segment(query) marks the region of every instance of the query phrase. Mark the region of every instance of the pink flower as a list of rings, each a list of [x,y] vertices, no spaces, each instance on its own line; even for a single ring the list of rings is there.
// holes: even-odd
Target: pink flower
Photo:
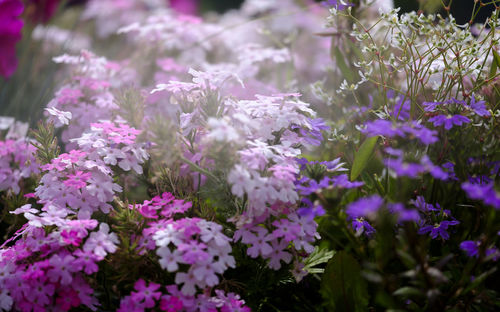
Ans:
[[[155,300],[159,299],[161,295],[161,292],[154,292],[160,288],[160,285],[155,283],[150,283],[148,287],[143,279],[139,279],[135,284],[134,287],[137,292],[132,292],[131,297],[134,302],[138,305],[143,305],[147,308],[153,308],[155,305]]]
[[[180,244],[177,248],[184,253],[182,257],[182,258],[185,262],[189,264],[193,264],[197,262],[201,262],[209,257],[208,253],[205,250],[207,246],[205,244],[192,241],[192,242]]]
[[[62,257],[56,254],[50,258],[49,262],[53,268],[48,271],[47,275],[52,282],[56,282],[60,281],[61,285],[69,285],[72,281],[72,275],[71,273],[76,271],[74,264],[75,258],[69,254]]]
[[[183,14],[194,15],[196,15],[198,11],[198,0],[170,0],[170,6],[176,11]]]
[[[259,253],[263,256],[269,255],[272,251],[272,248],[267,242],[271,240],[272,236],[268,234],[267,230],[261,227],[257,227],[255,230],[257,235],[250,234],[247,238],[243,240],[244,243],[248,243],[253,245],[247,250],[247,254],[251,257],[254,258],[258,257]]]
[[[23,11],[24,7],[20,0],[0,0],[0,75],[8,79],[14,72],[17,66],[17,62],[15,45],[21,38],[21,30],[23,26],[23,22],[19,17]]]
[[[95,255],[91,252],[85,252],[79,249],[72,254],[77,257],[73,264],[76,266],[77,271],[83,271],[87,274],[89,274],[89,275],[98,271],[98,265],[95,263],[99,261],[99,257]]]
[[[271,247],[272,245],[273,250],[270,255],[271,257],[269,264],[269,267],[275,270],[279,270],[281,268],[281,264],[280,262],[282,259],[285,263],[289,263],[292,259],[292,254],[289,253],[284,250],[288,247],[288,242],[285,240],[281,240],[280,244],[275,241],[271,242]]]
[[[88,184],[85,183],[91,178],[91,173],[89,172],[85,173],[82,171],[77,171],[73,174],[68,175],[68,179],[62,182],[67,186],[77,189],[79,189],[84,187]]]
[[[162,297],[162,299],[160,303],[160,308],[162,311],[171,312],[175,312],[182,311],[183,307],[183,303],[182,302],[178,297],[169,295],[167,295]]]
[[[79,303],[81,302],[76,291],[70,288],[63,288],[63,290],[59,292],[59,296],[57,297],[56,302],[57,307],[63,310],[64,311],[69,311],[72,307],[76,307],[81,304]]]
[[[297,238],[298,234],[300,231],[300,227],[298,224],[294,224],[290,222],[290,221],[286,219],[281,219],[283,220],[277,220],[272,223],[276,228],[277,229],[273,231],[272,235],[275,237],[283,237],[287,241],[291,241]]]

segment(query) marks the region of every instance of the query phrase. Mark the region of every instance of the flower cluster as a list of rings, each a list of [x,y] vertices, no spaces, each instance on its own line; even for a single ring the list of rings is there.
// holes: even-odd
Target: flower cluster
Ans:
[[[180,291],[176,285],[170,285],[164,286],[165,290],[158,284],[152,282],[147,285],[145,281],[141,279],[134,284],[134,289],[129,296],[124,297],[121,301],[118,311],[123,312],[131,311],[136,312],[145,311],[145,308],[151,308],[158,307],[162,311],[172,312],[179,311],[193,312],[200,311],[228,312],[233,311],[250,312],[250,309],[244,305],[245,301],[240,299],[239,295],[232,293],[225,294],[222,290],[215,290],[216,296],[212,297],[205,294],[200,294],[196,296],[191,295],[187,295]]]
[[[21,181],[28,178],[32,175],[40,172],[39,166],[34,156],[36,149],[26,140],[6,140],[4,141],[0,141],[0,190],[10,190],[16,194],[20,192],[21,186]]]
[[[169,272],[175,272],[175,283],[182,286],[181,290],[183,294],[193,296],[196,292],[196,286],[200,289],[216,286],[219,282],[218,274],[222,274],[227,268],[235,266],[235,261],[231,253],[230,239],[222,233],[222,227],[218,224],[197,218],[182,218],[177,220],[164,219],[151,223],[149,227],[144,230],[145,241],[150,243],[144,246],[148,249],[155,249],[159,259],[158,261],[161,267]]]

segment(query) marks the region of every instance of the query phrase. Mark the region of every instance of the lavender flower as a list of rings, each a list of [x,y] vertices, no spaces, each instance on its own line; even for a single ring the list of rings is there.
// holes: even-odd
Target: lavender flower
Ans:
[[[474,94],[472,94],[471,100],[469,105],[468,108],[472,110],[475,114],[482,117],[486,117],[491,116],[491,114],[486,108],[485,103],[487,102],[483,101],[476,101]]]
[[[476,200],[482,200],[485,204],[493,206],[496,209],[500,209],[500,194],[498,194],[494,188],[494,182],[490,182],[486,184],[476,184],[468,182],[464,182],[461,186],[466,193],[469,198]]]
[[[470,123],[471,121],[469,118],[461,115],[438,115],[429,119],[429,122],[432,122],[435,127],[437,127],[443,125],[446,130],[450,130],[454,125],[456,126],[460,126],[464,123]]]
[[[350,219],[355,219],[361,217],[372,217],[376,214],[383,204],[383,199],[377,195],[373,195],[369,197],[362,198],[348,205],[346,209],[346,213]]]

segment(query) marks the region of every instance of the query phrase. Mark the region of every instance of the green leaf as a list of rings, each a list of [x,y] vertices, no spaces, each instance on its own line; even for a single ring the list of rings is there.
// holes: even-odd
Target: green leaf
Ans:
[[[317,265],[328,262],[333,256],[335,253],[335,251],[329,251],[328,249],[324,248],[319,248],[317,245],[314,250],[309,256],[309,257],[305,259],[305,263],[304,270],[310,273],[323,273],[324,269],[320,268],[315,268]]]
[[[414,297],[423,296],[423,294],[421,290],[417,288],[411,287],[403,287],[398,289],[392,294],[395,296],[401,296],[407,298]]]
[[[478,287],[483,283],[486,279],[497,271],[497,269],[498,268],[494,267],[493,268],[483,273],[474,279],[475,280],[471,283],[469,285],[465,290],[464,293],[465,294]]]
[[[491,65],[489,76],[490,78],[494,77],[497,71],[497,68],[500,68],[500,55],[494,50],[492,50],[493,54],[493,61]]]
[[[367,284],[361,275],[361,268],[357,261],[344,250],[335,254],[329,262],[322,278],[320,292],[322,295],[328,311],[367,311],[368,301],[368,297]]]
[[[377,136],[373,137],[370,137],[365,140],[360,147],[357,152],[354,159],[353,165],[351,171],[351,180],[355,180],[364,169],[366,166],[373,152],[375,146],[377,142],[378,138]]]
[[[341,72],[349,83],[353,83],[355,80],[355,76],[353,72],[346,63],[343,55],[337,45],[333,50],[335,57],[336,63]],[[333,49],[333,44],[332,47]]]

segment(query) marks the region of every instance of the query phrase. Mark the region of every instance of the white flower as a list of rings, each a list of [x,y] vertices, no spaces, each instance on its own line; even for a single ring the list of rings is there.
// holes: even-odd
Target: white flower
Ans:
[[[109,253],[113,253],[117,250],[117,245],[119,242],[117,235],[114,233],[109,233],[109,225],[105,223],[101,223],[98,232],[92,232],[83,247],[84,251],[89,252],[93,252],[97,257],[103,258]]]

